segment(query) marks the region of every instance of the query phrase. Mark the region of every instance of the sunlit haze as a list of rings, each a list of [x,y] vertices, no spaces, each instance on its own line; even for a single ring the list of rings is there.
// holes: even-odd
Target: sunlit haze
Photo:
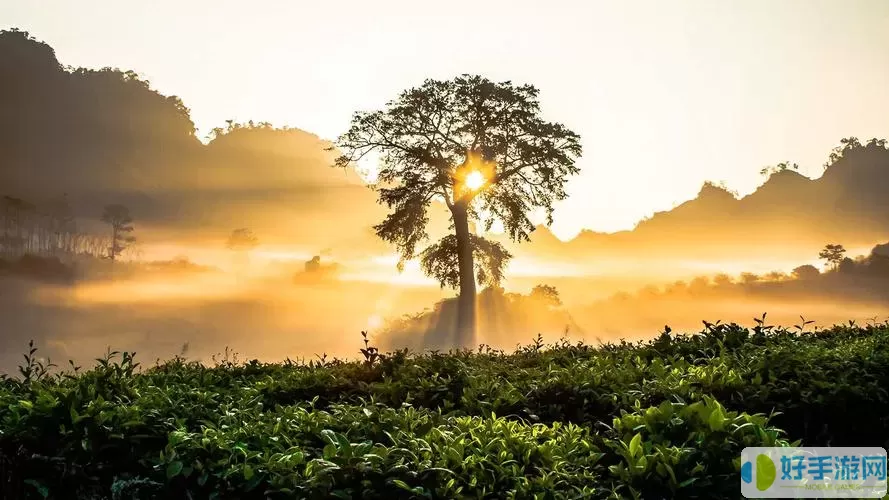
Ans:
[[[889,51],[889,1],[819,1],[452,1],[444,8],[417,2],[59,1],[0,2],[0,159],[0,313],[5,331],[0,372],[11,369],[32,336],[56,358],[92,359],[108,345],[166,358],[188,342],[191,358],[203,360],[227,346],[263,360],[321,354],[356,356],[356,335],[364,330],[381,349],[446,349],[478,342],[508,349],[533,337],[586,339],[650,338],[667,324],[679,331],[699,328],[703,319],[746,322],[766,311],[776,323],[791,324],[803,315],[820,325],[889,315],[889,197]]]
[[[0,5],[2,24],[26,29],[55,48],[62,63],[90,67],[114,66],[136,70],[162,92],[180,96],[189,107],[202,136],[227,120],[266,120],[278,125],[292,125],[333,139],[345,129],[354,110],[377,108],[400,91],[430,77],[443,78],[465,72],[538,85],[545,113],[577,131],[583,138],[582,174],[569,184],[569,198],[558,205],[553,230],[563,240],[586,228],[606,231],[630,228],[642,217],[694,196],[704,180],[722,181],[744,195],[761,183],[760,168],[786,160],[797,161],[806,175],[819,176],[828,150],[844,136],[878,137],[889,128],[889,72],[885,50],[889,43],[889,3],[881,0],[832,1],[828,0],[662,1],[522,1],[450,2],[445,9],[421,3],[391,0],[374,2],[187,1],[123,2],[112,0],[92,0],[84,2],[8,0]]]
[[[885,495],[885,450],[889,445],[889,0],[331,0],[311,2],[277,0],[0,0],[0,498],[661,498],[738,498],[773,497],[791,487]],[[811,451],[807,477],[779,478],[777,454],[749,450],[780,450],[782,468]]]

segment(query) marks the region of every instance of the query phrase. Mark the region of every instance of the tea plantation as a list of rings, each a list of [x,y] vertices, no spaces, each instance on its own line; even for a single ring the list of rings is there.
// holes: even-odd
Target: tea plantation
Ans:
[[[546,346],[539,342],[510,354],[483,348],[475,352],[379,355],[373,348],[364,349],[365,361],[268,364],[223,362],[212,368],[178,359],[143,370],[130,353],[101,359],[95,368],[50,375],[29,353],[18,377],[0,379],[0,498],[194,499],[314,498],[406,499],[411,498],[739,498],[739,454],[743,447],[782,445],[887,446],[889,439],[889,325],[841,326],[812,333],[769,328],[759,322],[756,328],[707,324],[701,335],[679,336],[666,332],[648,343],[593,346],[564,343]]]

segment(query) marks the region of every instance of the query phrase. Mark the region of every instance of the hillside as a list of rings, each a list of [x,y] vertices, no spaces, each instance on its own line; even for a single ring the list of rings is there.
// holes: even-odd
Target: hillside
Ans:
[[[251,226],[258,232],[271,231],[279,242],[295,242],[308,246],[382,252],[389,250],[369,230],[386,214],[355,172],[330,168],[333,153],[323,151],[329,144],[307,131],[261,124],[229,124],[214,131],[207,145],[198,139],[186,104],[174,96],[161,95],[134,72],[108,68],[97,70],[65,67],[51,47],[19,31],[0,31],[0,106],[5,111],[0,119],[0,182],[3,192],[38,204],[67,192],[77,216],[95,218],[105,203],[124,202],[142,224],[163,230],[165,238],[194,239],[197,231],[222,236],[234,226]],[[639,222],[633,230],[608,234],[585,230],[569,242],[558,241],[546,227],[538,227],[530,244],[511,246],[513,253],[558,261],[583,259],[590,262],[618,259],[712,259],[746,257],[799,258],[830,242],[840,242],[848,247],[869,246],[889,234],[889,153],[883,140],[860,144],[856,139],[835,150],[823,175],[813,180],[789,170],[775,172],[753,193],[740,199],[716,185],[705,183],[697,197]],[[435,224],[439,229],[448,227],[436,211]]]
[[[95,220],[106,203],[126,203],[143,229],[149,227],[165,231],[168,238],[193,238],[196,231],[224,235],[234,226],[251,226],[255,231],[272,230],[282,240],[301,238],[304,244],[325,248],[336,241],[329,228],[362,236],[382,213],[373,196],[355,172],[331,169],[333,154],[323,150],[330,145],[313,134],[295,128],[276,128],[264,123],[232,124],[216,129],[205,145],[198,139],[186,105],[176,97],[160,94],[134,72],[110,68],[98,70],[66,67],[58,61],[52,48],[20,31],[1,31],[0,36],[0,108],[4,109],[0,122],[0,192],[40,205],[67,192],[75,216]],[[369,245],[376,242],[370,236],[358,238]],[[367,215],[367,221],[354,218],[355,212]]]
[[[776,171],[754,192],[739,199],[721,187],[706,182],[697,197],[639,222],[633,230],[608,234],[584,230],[575,238],[566,242],[558,241],[546,227],[540,226],[523,251],[536,256],[588,257],[592,259],[617,255],[660,258],[669,257],[720,258],[741,256],[798,257],[800,247],[816,250],[828,242],[843,242],[847,247],[870,246],[889,235],[889,199],[885,195],[889,182],[889,150],[883,140],[873,140],[863,144],[852,142],[838,149],[821,177],[810,179],[792,170]]]

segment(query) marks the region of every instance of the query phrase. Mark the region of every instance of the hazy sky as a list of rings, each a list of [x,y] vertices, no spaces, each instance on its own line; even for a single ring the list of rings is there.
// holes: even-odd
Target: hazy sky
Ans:
[[[797,161],[809,176],[818,176],[831,148],[844,136],[889,137],[889,0],[590,1],[447,0],[438,2],[398,1],[243,1],[1,0],[0,27],[20,27],[52,45],[63,64],[91,67],[114,66],[138,71],[163,93],[179,95],[190,109],[202,136],[227,119],[262,120],[299,127],[331,139],[345,129],[354,110],[378,107],[402,89],[422,82],[425,77],[447,78],[465,72],[538,85],[545,114],[582,134],[585,155],[580,163],[583,173],[570,185],[571,198],[557,208],[554,230],[561,238],[570,237],[582,228],[613,230],[630,228],[640,218],[694,196],[704,180],[724,181],[744,195],[761,183],[760,168],[786,160]]]

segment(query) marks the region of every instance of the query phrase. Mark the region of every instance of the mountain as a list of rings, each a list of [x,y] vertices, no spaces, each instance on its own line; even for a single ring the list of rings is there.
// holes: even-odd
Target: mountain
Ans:
[[[372,228],[386,213],[355,171],[331,168],[333,153],[324,150],[330,144],[306,131],[263,124],[234,124],[214,130],[207,145],[198,140],[187,106],[177,97],[161,95],[134,72],[108,68],[97,70],[62,66],[51,47],[18,30],[0,31],[0,195],[9,194],[38,204],[66,193],[77,216],[96,219],[107,203],[123,203],[129,206],[140,227],[164,231],[167,237],[186,239],[211,233],[217,237],[236,227],[249,227],[285,243],[372,253],[392,251],[373,234]],[[773,173],[754,193],[739,199],[722,187],[706,182],[696,198],[639,222],[634,229],[609,234],[585,230],[568,242],[559,241],[546,227],[538,227],[529,243],[508,246],[514,254],[550,260],[587,262],[602,269],[615,260],[661,262],[667,267],[677,260],[741,259],[800,259],[802,255],[814,256],[825,243],[841,243],[848,247],[869,247],[889,234],[889,152],[884,141],[873,140],[865,144],[849,138],[833,153],[823,176],[812,180],[789,169]],[[436,206],[430,233],[437,234],[447,229],[447,214]]]
[[[885,239],[889,231],[889,153],[885,140],[872,140],[864,144],[851,137],[832,154],[832,159],[821,177],[812,180],[790,169],[773,173],[755,192],[739,199],[725,189],[706,182],[696,197],[670,210],[656,213],[651,217],[638,223],[633,230],[611,233],[601,233],[585,230],[570,241],[560,242],[545,226],[539,226],[532,236],[532,242],[521,246],[522,253],[542,258],[576,259],[581,258],[732,258],[740,256],[782,258],[798,257],[800,248],[815,252],[827,243],[841,243],[848,247],[866,247]]]
[[[250,226],[257,234],[268,233],[285,242],[297,237],[300,242],[321,249],[337,244],[344,246],[380,245],[369,227],[384,215],[371,192],[355,171],[332,168],[334,154],[324,150],[330,144],[311,133],[291,128],[275,128],[268,124],[229,124],[213,131],[208,145],[198,139],[187,107],[177,97],[161,95],[134,72],[108,68],[98,70],[64,67],[51,47],[20,30],[0,31],[0,194],[22,198],[38,205],[66,193],[78,218],[97,219],[105,203],[123,203],[129,207],[142,233],[149,228],[180,238],[212,233],[218,236],[236,227]]]

